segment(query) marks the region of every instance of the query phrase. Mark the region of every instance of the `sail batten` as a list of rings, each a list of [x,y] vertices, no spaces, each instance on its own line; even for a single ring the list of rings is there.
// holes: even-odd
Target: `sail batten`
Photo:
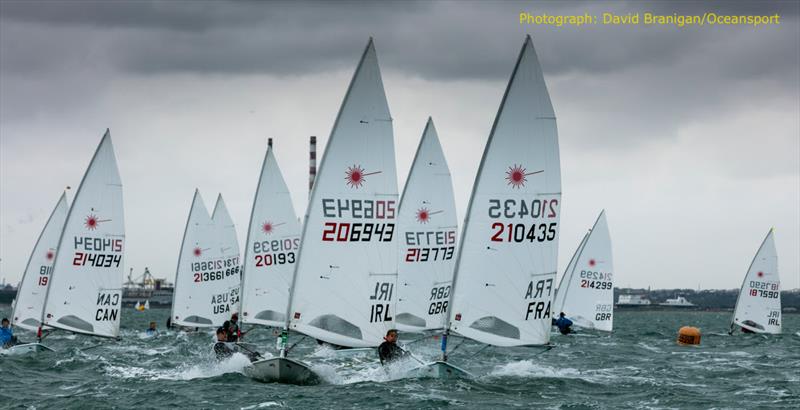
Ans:
[[[471,339],[498,346],[539,345],[548,343],[557,257],[561,196],[560,162],[555,117],[541,69],[531,39],[527,37],[515,65],[484,151],[468,206],[456,264],[449,320],[449,329]]]
[[[374,46],[370,38],[349,86],[321,160],[307,210],[295,276],[290,298],[290,329],[336,345],[354,347],[378,346],[389,327],[394,327],[397,244],[396,240],[397,184],[392,125]],[[381,273],[389,275],[373,276],[369,273]]]
[[[45,300],[42,321],[44,325],[83,334],[105,337],[118,337],[119,331],[124,263],[125,238],[122,185],[109,130],[106,130],[75,195],[64,224],[55,254],[53,269]]]

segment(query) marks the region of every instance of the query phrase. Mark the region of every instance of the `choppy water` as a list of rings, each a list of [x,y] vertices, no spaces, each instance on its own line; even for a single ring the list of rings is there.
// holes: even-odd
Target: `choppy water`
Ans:
[[[371,353],[346,357],[318,350],[312,340],[301,341],[293,356],[307,358],[328,382],[319,386],[292,386],[257,383],[241,373],[248,360],[240,354],[220,364],[211,356],[212,332],[197,334],[163,333],[155,338],[145,338],[142,332],[153,319],[162,328],[169,311],[161,310],[138,312],[128,308],[123,312],[122,333],[124,340],[118,342],[61,334],[50,335],[45,343],[59,352],[24,356],[1,356],[0,407],[23,408],[245,408],[445,408],[800,408],[800,315],[784,315],[784,335],[726,335],[729,313],[682,312],[617,312],[613,335],[587,334],[552,337],[556,347],[548,351],[536,348],[484,349],[476,343],[464,342],[451,357],[451,362],[478,375],[475,380],[402,379],[403,369],[415,367],[412,360],[386,372]],[[701,347],[679,347],[675,343],[677,329],[683,325],[699,326],[703,332]],[[274,338],[269,330],[256,330],[247,339],[274,354]],[[429,340],[408,346],[418,357],[434,359],[438,341]],[[9,308],[3,307],[0,314],[10,316]]]

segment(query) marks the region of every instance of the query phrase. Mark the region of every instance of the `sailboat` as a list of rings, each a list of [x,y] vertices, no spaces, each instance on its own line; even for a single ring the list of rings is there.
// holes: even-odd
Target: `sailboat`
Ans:
[[[300,243],[301,227],[296,215],[289,191],[271,148],[268,148],[263,161],[261,172],[253,203],[244,257],[242,279],[242,323],[265,326],[282,327],[286,322],[286,314],[291,284]]]
[[[146,300],[142,310],[148,310],[150,309],[149,300]]]
[[[124,265],[125,236],[122,186],[109,129],[106,131],[76,192],[65,222],[55,253],[55,260],[44,304],[43,325],[80,334],[111,338],[118,338],[119,331]]]
[[[398,211],[398,236],[401,243],[398,271],[398,296],[396,321],[398,330],[409,332],[421,332],[427,330],[442,329],[445,324],[454,266],[458,225],[451,176],[432,119],[428,119],[406,182]]]
[[[138,300],[133,308],[137,311],[143,311],[144,309],[142,305]]]
[[[49,217],[34,247],[27,264],[14,303],[11,323],[13,327],[35,332],[40,328],[47,288],[49,284],[58,243],[68,212],[66,193],[63,193]],[[9,349],[7,353],[12,354],[44,350],[50,350],[45,346],[35,342],[16,345]]]
[[[486,145],[468,206],[453,279],[453,288],[448,309],[448,325],[442,337],[440,360],[420,368],[421,375],[433,377],[463,377],[465,372],[447,362],[447,341],[450,331],[485,344],[505,347],[549,344],[552,313],[551,304],[556,273],[561,194],[560,161],[555,117],[539,63],[531,39],[527,36],[521,50]]]
[[[224,294],[215,295],[214,303],[214,313],[225,317],[222,322],[230,318],[233,313],[239,312],[240,304],[241,272],[241,264],[239,244],[235,226],[225,204],[223,197],[219,194],[211,218],[214,225],[218,242],[221,265],[220,271],[225,270],[225,280],[219,281],[227,286]]]
[[[781,333],[781,300],[780,281],[777,256],[773,235],[773,229],[770,229],[757,252],[745,276],[736,304],[730,327],[730,335],[739,327],[746,333],[762,333],[777,334]]]
[[[370,39],[351,82],[328,141],[310,197],[292,284],[284,329],[279,340],[280,357],[263,360],[255,370],[260,380],[288,383],[311,383],[319,381],[319,377],[308,378],[314,372],[304,363],[288,358],[287,337],[290,329],[324,342],[343,347],[376,347],[381,343],[386,332],[394,326],[397,268],[396,216],[398,194],[392,124],[373,43]]]
[[[613,263],[610,237],[606,220],[605,211],[601,211],[591,230],[585,235],[567,267],[558,289],[552,311],[555,316],[564,311],[566,317],[570,319],[576,327],[612,332],[613,324]]]
[[[242,323],[265,326],[282,327],[286,326],[289,295],[300,245],[301,226],[297,218],[288,188],[270,145],[265,155],[253,203],[248,231],[242,275]],[[289,358],[285,361],[268,359],[261,359],[245,369],[246,374],[260,380],[272,381],[279,378],[275,372],[282,368],[293,368],[292,376],[296,383],[318,382],[317,376],[301,363],[294,364]]]
[[[239,273],[239,264],[238,257],[230,258],[223,257],[220,230],[209,215],[198,190],[196,188],[193,198],[181,246],[176,274],[171,317],[174,325],[188,327],[219,327],[230,317],[230,302],[234,296],[238,295]]]

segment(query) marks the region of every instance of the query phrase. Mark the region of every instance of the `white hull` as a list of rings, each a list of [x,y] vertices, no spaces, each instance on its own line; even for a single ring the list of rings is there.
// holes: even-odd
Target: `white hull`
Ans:
[[[54,350],[41,344],[37,343],[25,343],[16,345],[4,350],[3,353],[9,355],[21,355],[31,353],[41,352],[48,351],[54,351]]]
[[[467,371],[443,361],[438,361],[429,363],[411,371],[411,377],[428,378],[438,378],[442,379],[459,378],[473,378],[474,376]]]
[[[249,377],[262,382],[268,382],[303,385],[312,385],[321,383],[321,378],[309,367],[304,363],[287,358],[269,358],[254,362],[249,366],[244,369],[245,374]]]

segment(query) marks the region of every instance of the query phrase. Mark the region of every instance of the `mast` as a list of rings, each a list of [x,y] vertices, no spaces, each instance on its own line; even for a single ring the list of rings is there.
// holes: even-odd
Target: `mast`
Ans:
[[[315,181],[317,170],[317,163],[316,159],[317,147],[317,143],[316,136],[311,136],[309,143],[310,147],[309,152],[309,196],[310,196]]]

